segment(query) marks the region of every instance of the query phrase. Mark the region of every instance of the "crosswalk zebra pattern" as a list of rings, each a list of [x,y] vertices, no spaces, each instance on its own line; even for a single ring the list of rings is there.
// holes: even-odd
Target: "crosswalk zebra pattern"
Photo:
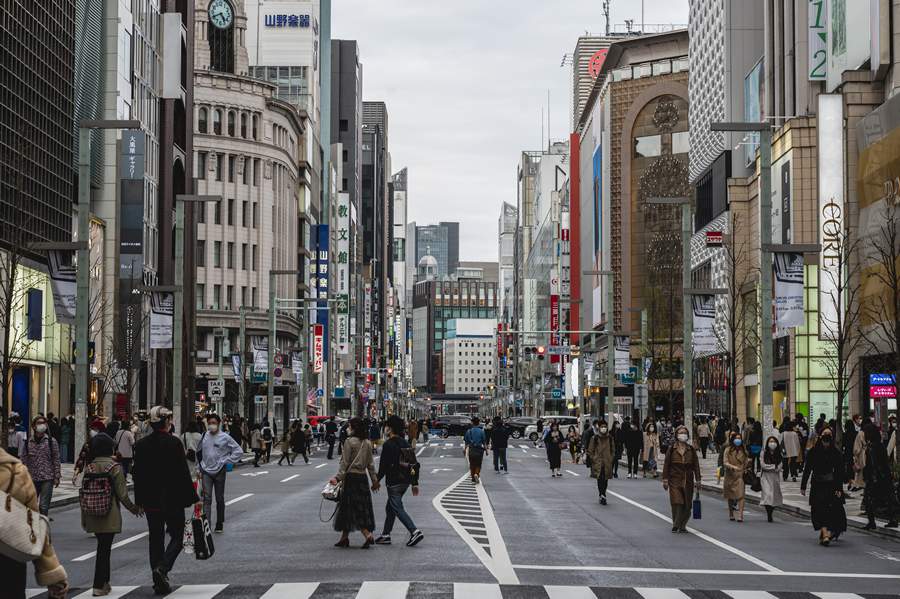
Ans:
[[[491,553],[490,543],[476,488],[471,480],[465,479],[457,484],[439,500],[441,505],[490,556]]]
[[[900,598],[900,595],[874,595],[828,592],[815,593],[744,590],[705,590],[669,588],[601,587],[548,585],[507,585],[478,583],[374,581],[358,583],[306,582],[261,585],[231,585],[227,584],[185,585],[175,588],[168,597],[176,599],[745,599],[883,599]],[[147,599],[154,596],[152,587],[114,586],[108,598],[113,599]],[[46,599],[47,593],[42,589],[28,589],[25,599]],[[69,597],[76,599],[91,599],[91,589],[70,591]]]

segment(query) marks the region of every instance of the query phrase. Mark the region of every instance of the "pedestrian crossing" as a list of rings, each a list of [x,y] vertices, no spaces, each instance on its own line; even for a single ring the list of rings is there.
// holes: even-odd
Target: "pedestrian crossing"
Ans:
[[[440,440],[438,441],[432,441],[425,443],[418,443],[416,447],[421,448],[425,447],[430,448],[440,448],[444,449],[457,448],[465,448],[465,443],[461,441],[450,441]],[[527,450],[537,448],[532,444],[518,443],[518,444],[510,442],[509,448]]]
[[[506,585],[483,583],[423,582],[393,581],[368,581],[363,583],[306,582],[248,585],[213,584],[177,586],[168,597],[176,599],[472,599],[476,597],[480,599],[883,599],[900,598],[900,595],[883,595],[828,592],[788,592],[753,590],[709,590],[637,587],[601,587],[554,585]],[[154,595],[151,587],[114,586],[109,596],[113,599],[148,599]],[[25,599],[47,599],[46,589],[27,589]],[[70,590],[69,597],[76,599],[91,599],[91,589]]]

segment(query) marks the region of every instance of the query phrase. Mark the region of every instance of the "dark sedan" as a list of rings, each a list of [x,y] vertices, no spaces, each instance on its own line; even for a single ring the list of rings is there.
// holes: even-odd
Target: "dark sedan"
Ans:
[[[463,415],[446,415],[435,418],[432,422],[432,429],[437,429],[441,431],[441,435],[445,438],[452,435],[464,435],[467,430],[472,427],[472,420],[469,416]]]

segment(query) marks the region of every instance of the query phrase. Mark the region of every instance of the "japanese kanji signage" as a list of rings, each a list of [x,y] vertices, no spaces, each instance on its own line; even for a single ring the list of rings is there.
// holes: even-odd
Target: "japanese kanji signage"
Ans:
[[[264,18],[266,27],[283,28],[309,28],[311,23],[310,15],[306,14],[267,14]]]
[[[349,256],[350,248],[350,198],[349,193],[338,193],[337,215],[335,235],[336,243],[335,267],[336,271],[335,283],[336,287],[337,310],[336,330],[338,353],[342,355],[348,355],[350,351],[349,310],[350,272]]]
[[[322,328],[323,343],[322,360],[328,361],[328,320],[327,300],[329,296],[329,265],[330,261],[329,248],[329,225],[320,223],[317,227],[317,246],[316,257],[317,279],[315,288],[316,296],[319,300],[316,321]]]

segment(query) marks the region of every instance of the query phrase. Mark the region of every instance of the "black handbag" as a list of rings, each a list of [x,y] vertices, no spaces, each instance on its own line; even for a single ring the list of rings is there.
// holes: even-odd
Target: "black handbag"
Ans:
[[[199,517],[194,517],[191,521],[191,526],[193,534],[193,539],[194,553],[197,560],[204,560],[208,559],[214,555],[215,551],[212,532],[209,525],[209,520],[204,516]]]

